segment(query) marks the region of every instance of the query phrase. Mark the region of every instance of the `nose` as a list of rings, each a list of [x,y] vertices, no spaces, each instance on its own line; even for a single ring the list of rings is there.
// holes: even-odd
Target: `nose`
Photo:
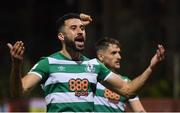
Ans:
[[[83,34],[83,30],[80,28],[78,28],[77,31],[78,34]]]
[[[117,54],[117,58],[120,60],[121,59],[121,55],[119,54]]]

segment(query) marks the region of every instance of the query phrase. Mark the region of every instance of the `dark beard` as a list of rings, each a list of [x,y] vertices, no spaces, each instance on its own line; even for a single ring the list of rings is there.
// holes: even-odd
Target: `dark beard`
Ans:
[[[78,49],[76,46],[75,42],[72,41],[67,38],[65,38],[65,41],[64,39],[67,49],[69,50],[79,52],[83,52],[85,50],[83,49]]]

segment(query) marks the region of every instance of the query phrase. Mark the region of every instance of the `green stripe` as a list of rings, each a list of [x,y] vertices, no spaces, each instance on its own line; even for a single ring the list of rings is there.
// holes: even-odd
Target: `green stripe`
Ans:
[[[126,103],[128,99],[123,96],[120,96],[120,101],[125,103],[125,101]]]
[[[80,73],[87,72],[87,65],[83,64],[79,65],[75,64],[60,64],[62,65],[56,64],[50,64],[49,68],[50,66],[50,72],[48,73],[56,73],[60,72],[67,73]],[[93,73],[99,73],[100,70],[99,65],[92,65],[94,66],[93,70],[94,69]],[[59,69],[59,67],[63,67],[65,69]]]
[[[98,89],[96,89],[96,96],[104,97],[104,90]]]
[[[75,103],[52,103],[48,105],[47,106],[47,112],[91,112],[93,111],[94,103],[92,102],[87,103],[81,102],[77,102]]]
[[[67,83],[55,83],[57,84],[52,84],[48,85],[44,88],[45,96],[46,96],[51,93],[62,92],[72,92],[74,91],[70,91],[69,88],[69,84]],[[88,92],[93,92],[91,91],[95,92],[96,84],[90,83],[88,87]]]
[[[102,70],[98,73],[99,75],[97,78],[98,81],[100,81],[104,80],[107,75],[111,72],[105,65],[98,61],[100,65],[99,66],[100,69],[98,70]]]
[[[119,109],[115,109],[107,106],[99,105],[95,105],[94,110],[96,112],[123,112],[123,111]]]

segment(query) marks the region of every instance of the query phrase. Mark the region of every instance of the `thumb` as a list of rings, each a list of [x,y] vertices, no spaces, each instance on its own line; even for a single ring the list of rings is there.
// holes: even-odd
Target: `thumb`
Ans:
[[[8,43],[7,44],[8,48],[11,50],[13,48],[12,44]]]

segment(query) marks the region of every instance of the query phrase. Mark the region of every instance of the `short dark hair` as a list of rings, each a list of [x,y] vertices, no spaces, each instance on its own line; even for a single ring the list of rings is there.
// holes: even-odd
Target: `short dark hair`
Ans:
[[[69,19],[76,18],[76,19],[80,19],[80,15],[76,13],[68,13],[59,18],[56,22],[56,26],[57,32],[61,31],[62,26],[64,26],[64,22]]]
[[[95,47],[96,53],[101,50],[106,50],[109,46],[109,44],[114,44],[118,46],[120,49],[121,47],[121,45],[119,41],[115,39],[107,37],[103,38],[99,40],[95,43]]]

